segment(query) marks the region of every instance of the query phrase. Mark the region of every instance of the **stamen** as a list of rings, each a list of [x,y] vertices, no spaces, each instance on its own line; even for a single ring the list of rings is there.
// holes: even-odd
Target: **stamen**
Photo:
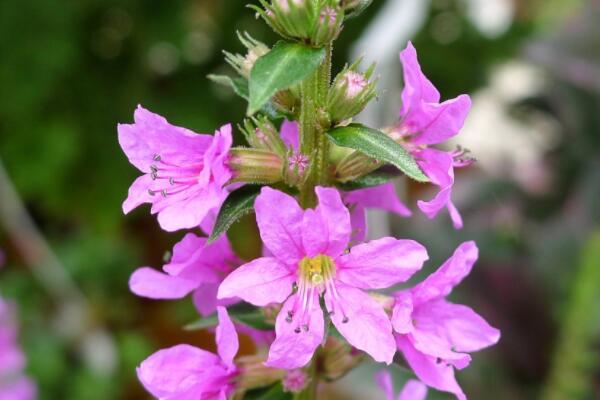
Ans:
[[[342,320],[342,323],[345,324],[349,322],[349,318],[346,316],[344,316]]]
[[[161,157],[159,154],[155,154],[153,158],[153,160],[158,162],[161,161],[162,158]]]
[[[155,192],[153,190],[149,189],[148,188],[148,193],[150,196],[154,196],[155,194]]]

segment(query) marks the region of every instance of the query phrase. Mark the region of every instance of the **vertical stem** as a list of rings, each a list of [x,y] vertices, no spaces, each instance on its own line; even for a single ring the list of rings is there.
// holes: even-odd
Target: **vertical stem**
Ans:
[[[301,90],[300,135],[300,141],[301,153],[310,159],[309,175],[300,189],[299,201],[302,207],[307,208],[316,206],[316,197],[314,191],[315,186],[328,184],[329,177],[329,142],[324,133],[319,116],[325,104],[331,80],[331,65],[332,45],[328,44],[326,48],[326,58],[314,74],[302,83]]]

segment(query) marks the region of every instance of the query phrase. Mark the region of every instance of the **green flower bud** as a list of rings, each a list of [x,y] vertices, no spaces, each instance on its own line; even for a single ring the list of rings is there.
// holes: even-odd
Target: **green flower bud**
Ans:
[[[279,155],[267,150],[246,148],[239,147],[230,149],[230,158],[227,165],[233,170],[233,177],[231,182],[241,182],[259,184],[273,184],[282,181],[284,163]]]
[[[247,79],[249,78],[251,69],[259,58],[269,52],[269,48],[264,44],[254,39],[247,33],[243,35],[238,32],[238,37],[242,43],[248,50],[246,55],[234,54],[224,51],[225,59],[239,74]]]
[[[329,91],[327,102],[327,109],[333,122],[338,123],[351,118],[361,112],[364,108],[372,99],[376,97],[376,83],[369,80],[374,70],[374,64],[363,74],[358,72],[357,68],[360,61],[349,67],[345,68],[335,79]]]

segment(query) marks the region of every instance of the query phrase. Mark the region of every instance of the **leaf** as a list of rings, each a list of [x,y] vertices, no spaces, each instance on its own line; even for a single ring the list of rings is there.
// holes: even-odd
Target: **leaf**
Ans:
[[[384,184],[390,181],[399,176],[397,171],[387,171],[382,169],[361,177],[348,182],[340,182],[336,184],[341,190],[349,191],[367,188],[374,187]]]
[[[183,330],[190,331],[201,330],[214,327],[218,325],[218,319],[216,313],[207,317],[203,317],[197,321],[191,323],[184,326]]]
[[[246,185],[232,192],[231,192],[221,207],[212,232],[208,240],[209,244],[215,241],[219,236],[227,231],[237,220],[253,211],[254,202],[260,191],[261,186],[257,185]]]
[[[325,48],[318,49],[297,43],[278,42],[268,53],[258,59],[251,70],[249,85],[249,100],[248,115],[252,115],[263,107],[276,92],[290,87],[302,81],[314,72],[325,58]]]
[[[247,100],[249,99],[249,94],[248,83],[243,77],[232,78],[228,76],[224,75],[217,75],[211,74],[207,76],[211,81],[232,88],[235,93],[241,97]]]
[[[288,392],[284,392],[283,388],[280,382],[270,387],[261,389],[257,389],[246,392],[244,399],[247,400],[292,400],[292,394]]]
[[[382,132],[364,126],[359,124],[351,124],[347,126],[335,128],[327,133],[330,140],[338,146],[351,148],[380,161],[394,165],[408,176],[420,182],[429,182],[428,178],[422,172],[416,162],[408,152],[399,144],[394,141]]]

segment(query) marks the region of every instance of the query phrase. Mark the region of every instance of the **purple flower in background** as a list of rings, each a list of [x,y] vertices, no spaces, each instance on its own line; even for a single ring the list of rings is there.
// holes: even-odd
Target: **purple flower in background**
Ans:
[[[397,399],[400,400],[425,400],[427,393],[427,387],[422,382],[412,379],[407,381],[407,382],[400,393]],[[376,374],[375,379],[377,383],[384,392],[386,396],[386,400],[394,400],[395,398],[393,386],[392,377],[389,371],[383,370]]]
[[[119,142],[130,162],[144,174],[134,181],[130,188],[128,197],[123,204],[123,209],[126,214],[143,203],[152,203],[151,214],[158,214],[158,221],[163,229],[169,231],[198,227],[210,211],[220,207],[228,192],[223,188],[233,175],[227,164],[232,140],[231,125],[225,125],[213,135],[197,134],[190,130],[169,124],[166,119],[139,106],[134,113],[135,124],[122,124],[118,126]]]
[[[233,251],[227,237],[223,236],[213,243],[207,245],[207,238],[199,237],[192,233],[188,233],[173,249],[173,255],[169,263],[163,266],[164,273],[148,267],[143,267],[136,270],[130,278],[129,285],[132,292],[140,296],[155,299],[180,299],[193,292],[193,300],[196,307],[201,314],[205,316],[212,314],[218,305],[228,305],[232,303],[232,299],[217,301],[216,295],[218,287],[226,275],[242,263]]]
[[[431,201],[419,201],[417,206],[430,218],[434,218],[444,206],[448,209],[454,225],[457,229],[463,227],[462,219],[451,199],[452,189],[454,181],[454,167],[461,167],[469,165],[472,161],[464,158],[465,152],[461,150],[453,152],[446,152],[429,147],[444,142],[458,134],[463,125],[471,106],[469,95],[461,95],[453,99],[440,103],[440,93],[423,73],[417,59],[417,54],[413,45],[409,42],[406,49],[401,52],[400,57],[403,66],[404,80],[404,88],[402,92],[402,107],[400,113],[400,122],[390,134],[394,139],[398,141],[414,156],[424,173],[428,176],[432,183],[441,189]]]
[[[32,381],[23,374],[23,370],[26,362],[24,355],[18,346],[18,334],[17,325],[15,319],[13,306],[0,297],[0,399],[5,400],[34,400],[37,396],[37,391],[35,386]]]
[[[491,326],[480,316],[467,306],[450,303],[445,298],[470,272],[478,256],[478,250],[474,242],[465,242],[458,247],[452,256],[435,272],[415,287],[396,293],[392,319],[397,345],[409,364],[421,381],[434,388],[456,394],[458,399],[467,399],[455,378],[453,367],[461,369],[466,367],[470,362],[469,352],[477,351],[497,343],[500,337],[500,332]]]
[[[255,202],[256,217],[263,243],[273,256],[255,259],[233,271],[220,285],[218,298],[238,297],[256,306],[264,306],[274,303],[284,303],[276,321],[276,338],[271,346],[267,366],[288,369],[300,368],[309,362],[315,350],[324,340],[324,318],[319,296],[324,296],[324,302],[332,322],[351,345],[370,354],[377,361],[391,363],[396,350],[389,319],[381,305],[367,294],[363,290],[386,288],[408,279],[419,269],[428,257],[424,247],[412,240],[399,240],[389,237],[358,245],[346,252],[351,234],[350,216],[336,189],[316,187],[319,204],[315,209],[302,210],[294,198],[265,186]]]
[[[216,331],[217,355],[189,345],[178,345],[168,349],[161,350],[154,354],[141,363],[137,370],[138,378],[147,390],[155,397],[161,400],[189,400],[193,399],[212,400],[225,400],[235,391],[234,380],[238,374],[238,370],[233,361],[239,349],[238,337],[233,324],[224,307],[218,307],[219,326]]]

